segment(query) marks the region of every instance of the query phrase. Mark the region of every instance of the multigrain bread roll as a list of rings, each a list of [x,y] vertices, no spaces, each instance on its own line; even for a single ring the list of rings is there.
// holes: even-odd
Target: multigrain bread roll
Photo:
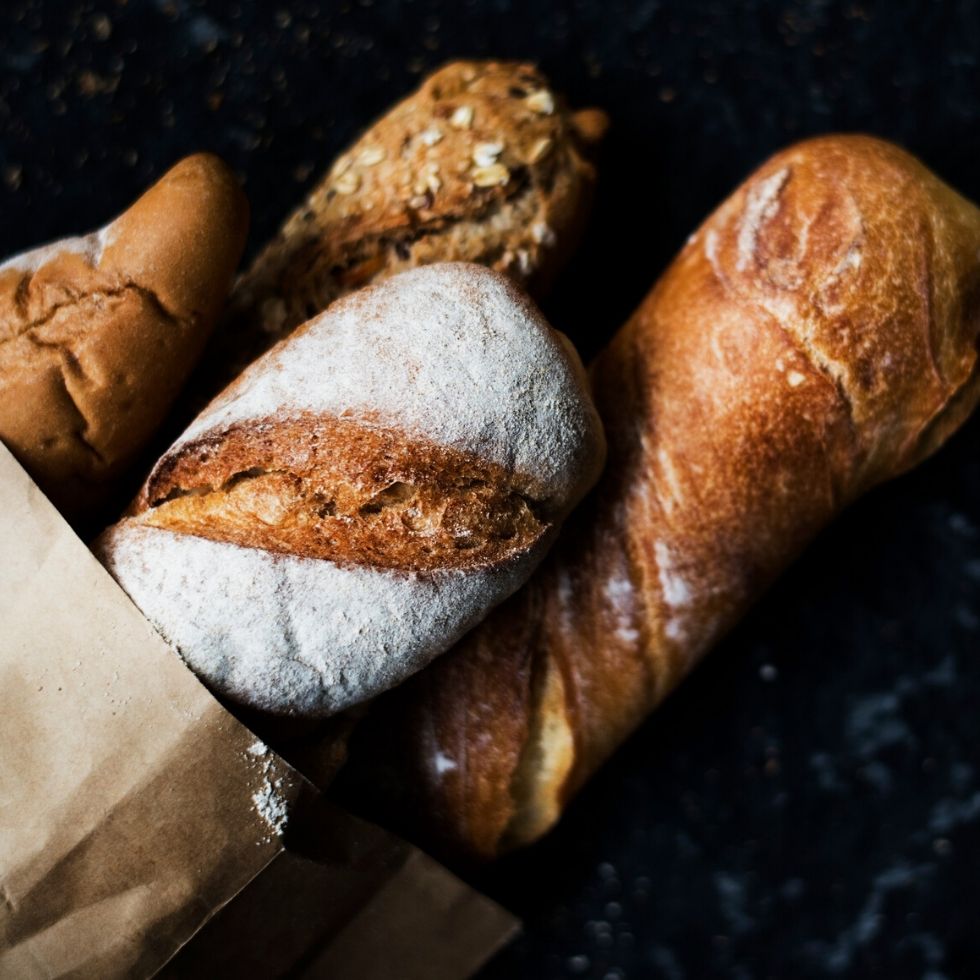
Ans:
[[[347,292],[413,267],[444,261],[472,261],[507,273],[539,297],[576,245],[591,202],[595,171],[587,155],[606,130],[606,117],[596,109],[571,114],[540,72],[526,63],[463,60],[448,65],[427,78],[422,87],[388,112],[342,155],[236,284],[229,315],[208,355],[208,373],[224,381],[277,340]]]
[[[99,495],[99,486],[121,470],[157,427],[197,357],[225,299],[244,246],[248,217],[248,205],[231,171],[216,157],[201,154],[181,161],[116,220],[88,236],[68,239],[25,253],[0,265],[0,436],[57,504],[74,512]]]
[[[609,440],[609,463],[595,494],[575,514],[543,567],[522,590],[438,663],[378,707],[351,765],[391,814],[415,810],[414,832],[440,850],[456,848],[484,858],[539,837],[556,821],[570,796],[685,675],[758,595],[840,509],[872,487],[909,469],[938,448],[974,408],[978,395],[977,345],[980,334],[980,212],[898,147],[863,136],[834,136],[797,144],[768,161],[706,221],[592,368],[593,388]]]
[[[506,277],[476,265],[442,264],[410,272],[350,296],[301,328],[258,362],[206,409],[153,469],[130,515],[103,535],[95,549],[120,585],[213,690],[240,705],[279,715],[319,717],[356,704],[399,682],[447,648],[525,580],[550,543],[560,522],[598,476],[605,444],[581,365],[567,340],[549,328],[528,299]]]

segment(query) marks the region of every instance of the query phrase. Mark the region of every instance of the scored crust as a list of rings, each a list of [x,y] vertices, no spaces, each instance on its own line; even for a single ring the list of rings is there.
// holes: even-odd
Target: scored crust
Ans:
[[[593,389],[609,440],[609,464],[589,501],[573,515],[545,563],[527,585],[430,669],[394,694],[362,731],[363,756],[352,753],[354,775],[399,751],[406,756],[392,780],[363,787],[391,813],[410,814],[411,831],[429,846],[487,857],[533,840],[550,828],[571,796],[825,525],[858,495],[908,469],[937,449],[975,407],[980,393],[980,211],[891,143],[860,136],[830,136],[804,142],[778,153],[743,183],[702,225],[592,367]]]
[[[578,357],[509,279],[481,266],[449,262],[414,270],[339,301],[259,360],[205,410],[153,469],[130,514],[96,541],[96,551],[125,591],[212,689],[246,706],[277,714],[321,717],[358,703],[397,683],[439,654],[523,583],[552,541],[560,523],[597,477],[604,457],[604,439]]]
[[[284,554],[403,570],[464,569],[498,563],[530,549],[551,526],[545,505],[539,505],[504,467],[465,453],[349,419],[319,418],[306,414],[285,421],[257,420],[252,429],[241,425],[193,443],[155,472],[140,497],[139,523]]]

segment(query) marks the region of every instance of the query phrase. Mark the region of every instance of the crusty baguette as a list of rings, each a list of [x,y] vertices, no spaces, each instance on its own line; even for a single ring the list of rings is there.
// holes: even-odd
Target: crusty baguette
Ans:
[[[486,857],[537,838],[556,821],[569,797],[744,612],[749,604],[840,509],[873,486],[907,470],[939,447],[973,409],[978,397],[977,345],[980,334],[980,212],[896,146],[861,136],[833,136],[801,143],[771,158],[706,221],[592,368],[593,388],[609,440],[609,463],[595,494],[572,516],[559,543],[530,583],[438,663],[378,706],[351,765],[387,800],[388,815],[415,806],[415,832],[439,849],[455,848]]]
[[[341,295],[407,269],[442,261],[476,261],[508,274],[539,298],[578,241],[591,200],[596,173],[587,153],[606,130],[606,116],[596,109],[571,114],[540,72],[524,62],[460,61],[445,66],[370,127],[335,163],[236,284],[229,313],[207,354],[201,384],[220,387],[254,358]]]
[[[198,155],[181,161],[116,220],[86,237],[69,239],[25,253],[0,265],[0,437],[58,505],[75,512],[130,460],[157,427],[201,349],[225,299],[245,242],[249,210],[244,195],[228,168],[214,156]]]
[[[152,470],[130,514],[100,538],[95,549],[124,589],[206,683],[238,705],[281,716],[321,718],[392,686],[442,652],[522,583],[539,561],[565,515],[597,478],[605,444],[578,356],[507,277],[473,264],[439,264],[403,274],[339,301],[259,360],[200,416]]]

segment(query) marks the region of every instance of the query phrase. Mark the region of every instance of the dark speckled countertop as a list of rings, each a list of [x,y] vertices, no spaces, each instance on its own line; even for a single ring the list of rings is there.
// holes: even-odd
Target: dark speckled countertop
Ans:
[[[744,622],[583,793],[550,839],[480,875],[477,883],[525,918],[526,934],[485,969],[484,980],[563,977],[624,978],[955,978],[980,976],[980,424],[975,419],[927,466],[865,499],[826,532]],[[980,5],[972,3],[754,2],[470,0],[232,3],[180,0],[3,0],[0,11],[0,254],[102,224],[181,154],[204,147],[221,153],[241,172],[254,207],[252,248],[266,238],[340,147],[426,70],[457,54],[535,58],[575,102],[601,104],[613,116],[595,219],[587,243],[546,311],[590,355],[611,335],[695,225],[756,164],[789,140],[827,130],[864,130],[899,140],[966,194],[980,200]]]

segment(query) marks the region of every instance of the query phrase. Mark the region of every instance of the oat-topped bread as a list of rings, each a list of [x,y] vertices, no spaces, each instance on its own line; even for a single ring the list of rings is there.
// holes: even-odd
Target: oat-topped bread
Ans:
[[[605,115],[596,109],[571,114],[538,69],[524,63],[463,61],[449,64],[428,78],[420,89],[389,111],[345,152],[262,252],[234,289],[231,317],[223,327],[211,361],[223,380],[288,332],[349,291],[412,267],[443,261],[472,261],[505,272],[538,297],[576,244],[591,200],[596,171],[587,156],[606,128]]]
[[[256,362],[203,413],[154,467],[130,515],[102,536],[96,551],[138,606],[214,690],[240,704],[277,714],[317,718],[357,703],[398,682],[447,648],[525,580],[550,543],[562,519],[598,476],[605,445],[581,364],[568,342],[548,326],[524,294],[508,278],[478,265],[453,263],[410,271],[341,300]]]
[[[0,437],[58,505],[76,515],[102,495],[104,483],[119,472],[153,433],[189,372],[219,314],[244,246],[248,219],[248,204],[231,171],[214,156],[196,155],[177,164],[116,220],[88,236],[62,240],[16,257],[0,265]]]

